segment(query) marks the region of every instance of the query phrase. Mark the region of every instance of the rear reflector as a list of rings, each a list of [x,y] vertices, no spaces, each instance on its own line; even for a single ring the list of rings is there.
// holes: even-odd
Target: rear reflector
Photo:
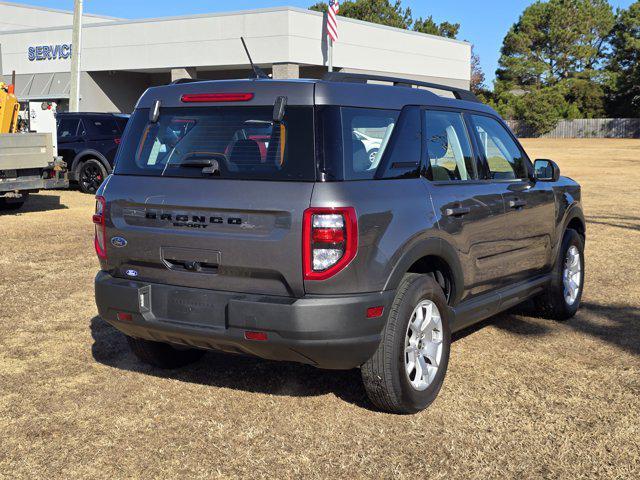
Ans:
[[[268,337],[267,333],[263,332],[248,331],[244,331],[244,336],[246,340],[259,341],[267,341]]]
[[[379,306],[375,307],[371,307],[367,309],[367,313],[366,314],[367,318],[377,318],[382,316],[384,310],[384,306]]]
[[[117,315],[117,319],[120,321],[132,321],[132,314],[128,313],[118,312]]]
[[[188,94],[182,95],[181,100],[184,103],[200,103],[223,102],[240,102],[253,100],[254,96],[254,93],[214,93],[212,94]]]

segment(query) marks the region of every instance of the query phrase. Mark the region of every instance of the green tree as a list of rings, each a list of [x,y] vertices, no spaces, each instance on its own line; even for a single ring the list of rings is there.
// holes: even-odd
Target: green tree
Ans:
[[[534,85],[539,86],[553,85],[578,73],[590,74],[601,66],[606,57],[607,39],[615,21],[612,8],[606,0],[552,0],[543,3],[539,0],[527,7],[516,23],[510,29],[503,42],[497,75],[498,80],[512,83],[522,86]]]
[[[542,135],[549,132],[555,128],[558,123],[565,115],[568,105],[560,87],[549,87],[547,88],[535,88],[527,94],[522,96],[519,101],[515,102],[514,109],[515,116],[522,121],[537,135]]]
[[[626,10],[619,10],[611,38],[612,50],[608,65],[613,77],[613,89],[609,108],[611,115],[623,117],[640,117],[640,1],[636,1]]]
[[[419,18],[413,24],[412,29],[417,32],[440,36],[455,39],[459,32],[460,24],[455,24],[445,21],[439,24],[433,20],[433,16],[430,16],[425,19]]]
[[[340,3],[339,15],[346,17],[403,29],[413,30],[418,32],[442,36],[455,39],[459,31],[460,25],[447,22],[438,23],[430,16],[425,19],[419,18],[414,21],[410,7],[404,8],[400,0],[393,2],[386,0],[349,0]],[[308,7],[312,10],[326,12],[328,7],[326,2],[320,2]]]
[[[607,77],[602,70],[606,62],[609,36],[615,21],[613,10],[607,0],[551,0],[544,2],[538,0],[526,8],[518,20],[511,28],[504,39],[496,77],[494,103],[500,109],[525,122],[541,134],[552,129],[554,125],[541,118],[545,109],[549,111],[549,118],[555,118],[555,122],[562,118],[595,117],[603,115],[605,111],[605,91]]]

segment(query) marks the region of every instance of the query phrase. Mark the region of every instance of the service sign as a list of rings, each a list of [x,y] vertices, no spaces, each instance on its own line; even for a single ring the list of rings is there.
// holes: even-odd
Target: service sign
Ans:
[[[58,45],[46,45],[32,46],[28,48],[28,57],[29,61],[59,60],[67,59],[70,58],[72,48],[71,44],[60,44]]]

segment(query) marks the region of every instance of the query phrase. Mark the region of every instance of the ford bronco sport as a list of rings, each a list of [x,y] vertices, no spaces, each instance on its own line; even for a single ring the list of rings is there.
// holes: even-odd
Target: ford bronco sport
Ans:
[[[329,369],[360,368],[366,390],[375,407],[391,412],[406,413],[424,410],[439,393],[448,365],[452,333],[532,298],[542,316],[563,321],[577,313],[583,287],[585,227],[578,183],[560,176],[558,166],[550,160],[531,160],[498,115],[467,91],[408,80],[337,73],[320,80],[244,80],[180,83],[150,89],[143,94],[125,131],[114,171],[96,193],[95,246],[101,267],[94,284],[99,315],[126,335],[132,351],[143,361],[164,368],[179,367],[199,358],[208,349],[253,355],[267,359],[299,362]],[[435,87],[448,92],[449,98],[431,92]]]

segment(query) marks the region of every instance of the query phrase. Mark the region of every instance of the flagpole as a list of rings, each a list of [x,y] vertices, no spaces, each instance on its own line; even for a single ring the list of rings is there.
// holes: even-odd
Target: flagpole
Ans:
[[[329,35],[328,42],[328,71],[331,72],[333,71],[333,41],[331,37]]]

